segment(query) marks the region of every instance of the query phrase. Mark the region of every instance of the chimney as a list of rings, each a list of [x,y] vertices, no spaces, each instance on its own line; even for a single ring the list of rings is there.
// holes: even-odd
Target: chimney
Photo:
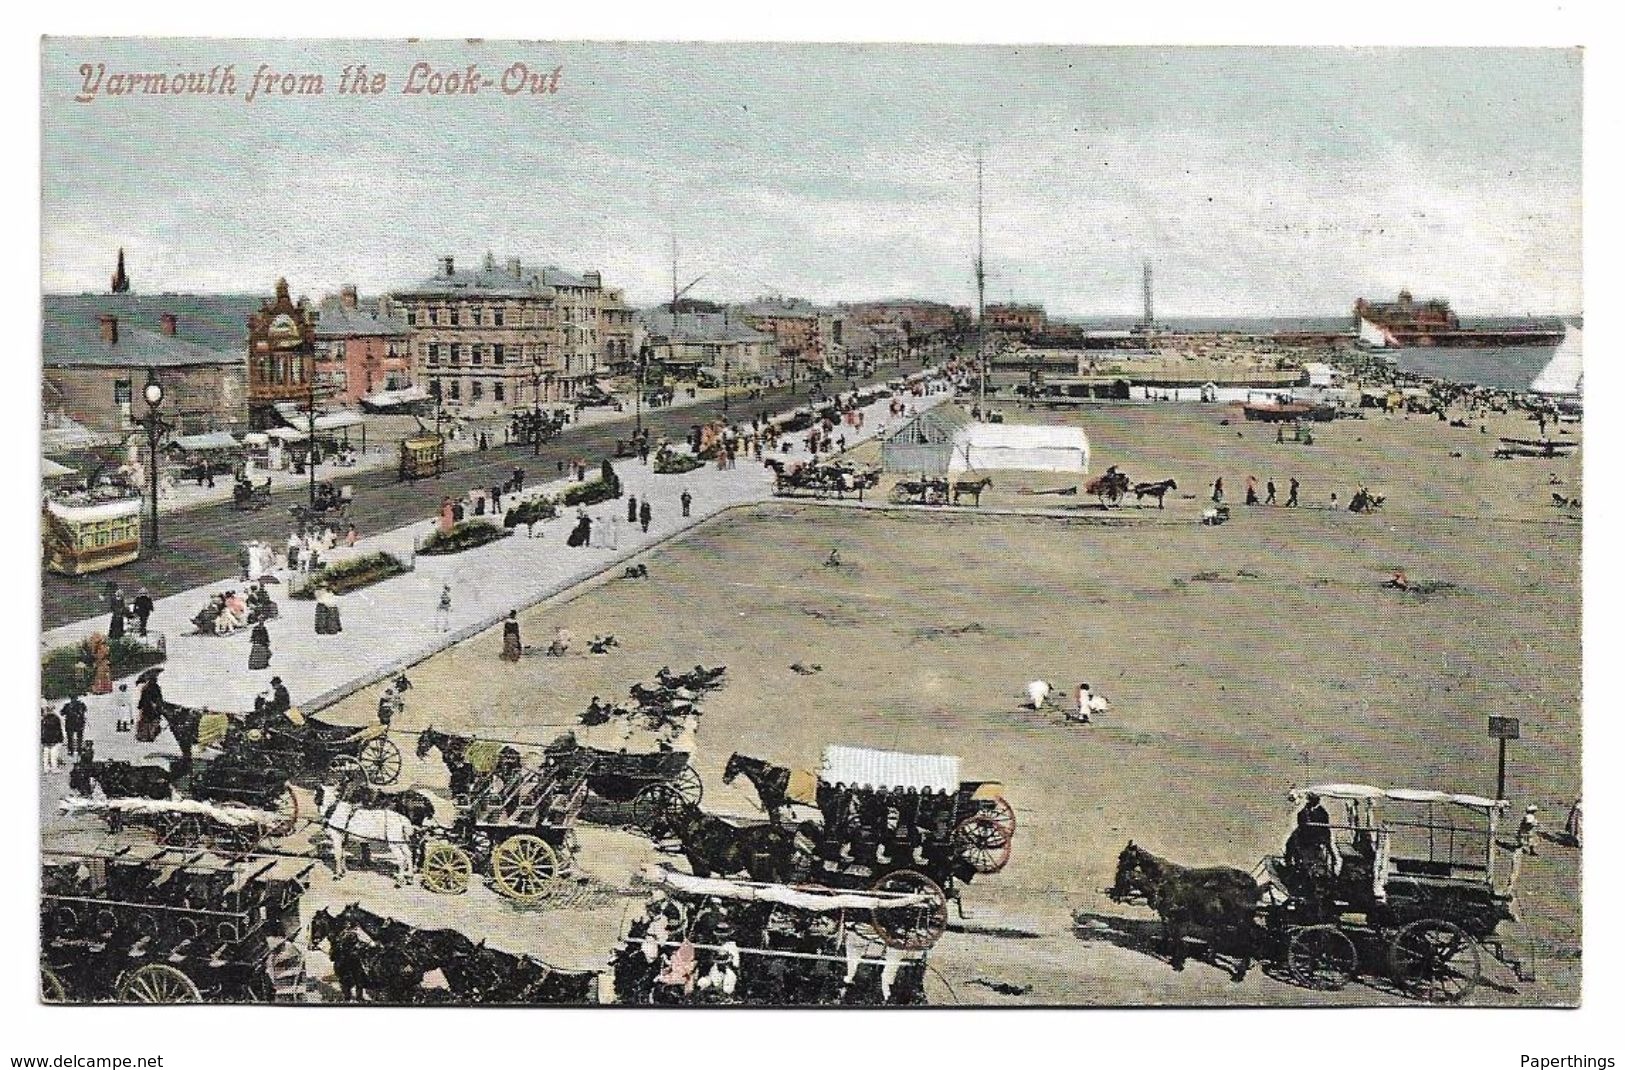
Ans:
[[[164,312],[159,315],[160,326],[160,330],[163,335],[170,337],[175,337],[177,333],[177,318],[175,314],[170,312]]]
[[[98,317],[99,321],[101,340],[108,345],[115,345],[118,341],[118,321],[116,316],[109,314],[103,314]]]
[[[517,257],[509,257],[507,260],[507,272],[516,279],[522,278],[522,270],[521,259]]]
[[[377,301],[377,317],[383,319],[390,319],[393,315],[393,305],[389,294],[381,294]]]
[[[454,273],[454,256],[447,255],[442,257],[443,272],[446,277],[451,277]]]
[[[340,306],[346,310],[353,311],[358,308],[358,291],[355,284],[347,284],[341,287],[340,296]]]

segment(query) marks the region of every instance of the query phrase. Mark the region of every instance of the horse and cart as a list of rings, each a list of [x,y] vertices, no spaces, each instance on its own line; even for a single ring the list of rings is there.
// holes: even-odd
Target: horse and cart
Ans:
[[[300,900],[308,885],[313,863],[280,857],[224,860],[204,851],[130,845],[102,851],[46,851],[42,867],[41,932],[41,992],[45,1002],[191,1003],[302,1000],[305,996],[305,959],[295,940],[300,927]]]
[[[860,466],[836,460],[796,464],[775,458],[769,458],[763,463],[775,473],[774,494],[782,497],[801,496],[844,499],[847,494],[855,494],[861,502],[864,492],[880,484],[881,470],[875,465]]]
[[[1485,951],[1520,980],[1532,979],[1527,962],[1517,956],[1502,933],[1503,923],[1519,923],[1516,895],[1522,847],[1507,852],[1496,838],[1507,801],[1431,790],[1385,789],[1359,784],[1325,784],[1291,794],[1303,807],[1282,855],[1267,857],[1250,873],[1230,868],[1190,869],[1159,859],[1131,842],[1120,855],[1111,897],[1119,901],[1142,897],[1161,915],[1169,954],[1176,968],[1183,967],[1186,936],[1202,936],[1215,954],[1227,948],[1237,955],[1231,976],[1239,982],[1255,958],[1273,959],[1297,985],[1338,991],[1360,977],[1381,978],[1400,994],[1431,1003],[1463,1001],[1483,980]],[[1331,820],[1321,800],[1342,804],[1342,820]]]

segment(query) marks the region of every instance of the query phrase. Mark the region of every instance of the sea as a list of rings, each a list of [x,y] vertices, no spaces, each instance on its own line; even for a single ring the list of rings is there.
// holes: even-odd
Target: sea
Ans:
[[[1483,348],[1416,347],[1384,350],[1404,372],[1514,393],[1524,391],[1555,354],[1555,346],[1512,346]],[[1258,318],[1172,317],[1158,323],[1174,330],[1271,332],[1278,331],[1324,331],[1349,330],[1351,320],[1346,316]],[[1555,316],[1461,318],[1463,328],[1505,328],[1517,326],[1558,329],[1566,322]],[[1131,317],[1112,317],[1076,321],[1091,329],[1125,329],[1138,322]],[[1578,318],[1568,321],[1583,327]]]

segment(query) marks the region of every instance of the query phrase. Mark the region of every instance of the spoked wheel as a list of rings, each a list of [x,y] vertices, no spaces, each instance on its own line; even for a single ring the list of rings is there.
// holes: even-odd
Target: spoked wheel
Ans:
[[[1357,951],[1349,936],[1333,925],[1314,925],[1292,929],[1289,939],[1287,955],[1288,968],[1294,980],[1304,987],[1330,991],[1341,990],[1355,977],[1358,963]]]
[[[211,838],[212,846],[233,861],[239,860],[251,854],[258,846],[263,835],[262,827],[257,823],[234,825],[221,822]],[[250,807],[240,801],[230,800],[218,804],[222,810],[250,811]]]
[[[300,811],[298,798],[291,785],[286,785],[269,802],[268,810],[278,815],[279,821],[265,829],[266,836],[273,838],[281,838],[292,834],[297,827]]]
[[[948,922],[948,901],[943,889],[926,875],[912,870],[898,870],[879,879],[872,887],[873,891],[900,895],[919,896],[920,902],[897,906],[876,906],[872,913],[872,923],[881,940],[891,947],[906,950],[921,950],[933,947],[946,930]]]
[[[158,830],[159,841],[167,847],[196,847],[204,841],[204,824],[201,818],[192,814],[176,814],[163,821]]]
[[[1429,1002],[1440,1003],[1458,1003],[1476,988],[1482,977],[1482,961],[1477,942],[1458,925],[1441,919],[1423,919],[1405,926],[1393,938],[1390,949],[1390,964],[1394,980],[1409,996]]]
[[[671,783],[662,782],[648,786],[638,793],[632,802],[632,817],[635,827],[653,840],[660,840],[669,836],[674,830],[678,821],[689,805],[687,798]]]
[[[1009,861],[1012,848],[1012,839],[989,814],[977,814],[964,820],[953,831],[953,842],[958,855],[979,874],[991,874],[1001,871]]]
[[[59,976],[49,967],[41,966],[40,997],[42,1002],[50,1004],[59,1004],[69,1002],[66,989]]]
[[[1016,816],[1011,804],[1004,797],[999,797],[981,811],[979,815],[992,821],[1002,832],[1007,840],[1013,841],[1016,830]]]
[[[458,846],[444,841],[437,841],[430,844],[426,850],[421,868],[421,883],[424,888],[436,894],[455,895],[467,892],[473,873],[473,863],[468,853]]]
[[[401,773],[402,759],[398,746],[386,736],[366,741],[356,756],[360,766],[370,783],[374,785],[386,785],[394,783]]]
[[[521,834],[506,839],[493,850],[491,861],[492,875],[500,891],[508,897],[525,902],[534,902],[547,895],[563,872],[563,866],[557,852],[545,841],[531,834]]]
[[[691,766],[684,766],[680,773],[668,782],[686,802],[694,806],[698,806],[703,796],[703,784],[697,771]]]
[[[118,984],[115,994],[117,1002],[149,1004],[181,1004],[202,1002],[201,994],[193,981],[182,971],[166,964],[149,963],[126,975]]]

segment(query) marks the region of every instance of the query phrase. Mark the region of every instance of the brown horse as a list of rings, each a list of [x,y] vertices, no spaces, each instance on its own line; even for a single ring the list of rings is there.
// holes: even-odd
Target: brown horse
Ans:
[[[1119,504],[1131,486],[1129,478],[1125,473],[1109,470],[1102,475],[1086,482],[1084,488],[1086,493],[1095,496],[1103,506]]]
[[[1135,483],[1132,489],[1138,505],[1145,497],[1151,496],[1155,498],[1159,509],[1164,508],[1164,496],[1170,491],[1177,490],[1177,484],[1172,478],[1160,481],[1147,483]]]
[[[1250,969],[1261,933],[1255,919],[1260,894],[1258,884],[1248,872],[1226,867],[1188,868],[1160,859],[1130,841],[1119,855],[1114,885],[1107,894],[1117,903],[1141,896],[1162,920],[1165,946],[1174,970],[1182,970],[1187,956],[1184,939],[1190,934],[1203,937],[1213,957],[1222,945],[1236,956],[1236,965],[1231,971],[1232,980],[1239,983]]]
[[[983,490],[993,485],[993,480],[987,476],[978,480],[970,481],[955,481],[952,486],[952,503],[957,506],[962,495],[972,497],[972,504],[979,507],[979,499]]]

